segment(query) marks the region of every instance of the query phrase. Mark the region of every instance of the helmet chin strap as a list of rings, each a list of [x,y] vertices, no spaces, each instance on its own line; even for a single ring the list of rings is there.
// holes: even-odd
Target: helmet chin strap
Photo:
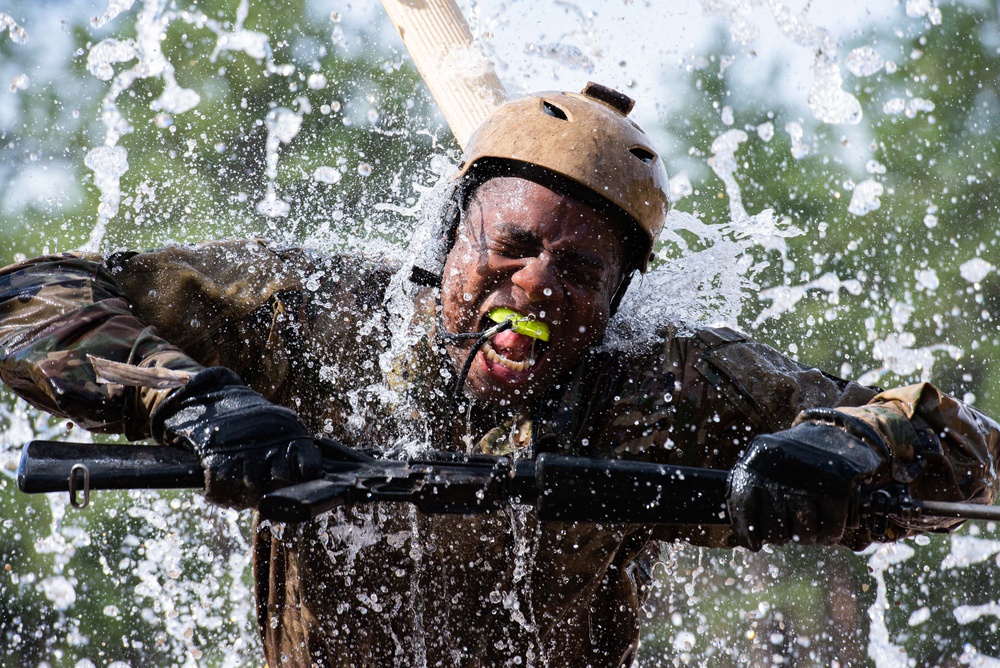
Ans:
[[[457,414],[458,401],[461,394],[471,366],[477,354],[488,340],[503,331],[513,328],[515,324],[513,318],[509,318],[481,332],[457,333],[453,334],[444,331],[443,327],[439,327],[439,337],[448,342],[455,342],[465,340],[476,339],[465,361],[453,387],[447,413],[449,420],[447,437],[444,447],[449,447],[452,442],[455,421]]]

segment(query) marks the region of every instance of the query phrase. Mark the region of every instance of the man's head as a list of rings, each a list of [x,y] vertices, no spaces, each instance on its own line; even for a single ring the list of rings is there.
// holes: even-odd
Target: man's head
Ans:
[[[445,328],[452,332],[482,331],[493,324],[488,316],[495,308],[506,308],[548,324],[550,341],[544,342],[510,331],[501,332],[477,356],[469,373],[466,387],[482,399],[519,401],[543,389],[604,337],[613,299],[624,278],[624,229],[618,222],[575,198],[539,182],[522,177],[508,176],[491,178],[472,194],[456,233],[455,244],[445,264],[442,294],[442,317]],[[452,349],[457,366],[464,360],[470,344]]]
[[[444,327],[451,332],[481,331],[493,324],[489,313],[500,307],[546,323],[552,335],[547,343],[508,330],[494,337],[475,358],[466,385],[480,399],[515,402],[538,395],[603,338],[607,323],[634,269],[646,270],[654,241],[662,226],[667,207],[665,169],[642,131],[626,118],[633,101],[609,89],[589,84],[582,94],[544,93],[515,100],[498,109],[473,135],[459,172],[462,183],[461,213],[444,270],[442,300]],[[471,344],[451,348],[457,366],[463,362]]]

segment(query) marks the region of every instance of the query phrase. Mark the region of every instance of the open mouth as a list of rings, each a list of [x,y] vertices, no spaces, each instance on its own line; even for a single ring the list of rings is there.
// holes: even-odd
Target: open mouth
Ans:
[[[502,322],[508,317],[522,324],[497,334],[482,346],[482,353],[489,366],[497,366],[517,374],[522,374],[531,371],[543,358],[548,345],[549,334],[547,325],[507,309],[494,309],[487,318],[494,322]],[[503,311],[498,316],[497,311]]]
[[[519,361],[508,357],[505,354],[498,352],[488,342],[483,345],[482,351],[485,357],[495,364],[498,364],[512,371],[521,372],[526,371],[535,366],[540,355],[540,351],[534,349],[533,345],[526,358]]]

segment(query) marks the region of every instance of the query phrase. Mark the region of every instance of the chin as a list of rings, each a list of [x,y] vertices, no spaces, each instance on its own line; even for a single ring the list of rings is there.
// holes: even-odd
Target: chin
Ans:
[[[466,383],[467,390],[477,401],[509,405],[515,405],[540,395],[550,383],[543,382],[542,378],[550,378],[553,371],[548,364],[541,365],[528,371],[520,372],[511,371],[490,362],[480,354],[474,363]]]

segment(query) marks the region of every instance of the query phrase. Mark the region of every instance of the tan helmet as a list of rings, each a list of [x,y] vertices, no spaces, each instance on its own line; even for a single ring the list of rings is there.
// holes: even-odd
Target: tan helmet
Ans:
[[[494,111],[471,136],[456,178],[464,177],[475,164],[485,158],[512,161],[541,167],[577,183],[614,205],[632,218],[644,234],[648,244],[637,252],[638,268],[645,273],[654,244],[663,226],[668,209],[667,186],[668,177],[662,161],[644,132],[627,117],[635,102],[621,92],[589,82],[580,94],[565,92],[540,92],[507,102]]]

